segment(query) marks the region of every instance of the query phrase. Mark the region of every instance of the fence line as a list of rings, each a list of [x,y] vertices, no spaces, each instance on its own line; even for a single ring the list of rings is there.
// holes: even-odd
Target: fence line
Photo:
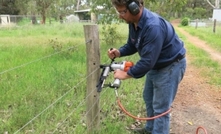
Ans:
[[[69,93],[74,89],[76,88],[76,86],[74,87],[68,91],[63,95],[56,100],[41,112],[38,114],[28,122],[22,127],[18,130],[15,132],[15,134],[19,132],[23,129],[38,117],[50,108],[60,100],[67,95],[69,94],[67,93]],[[77,84],[77,86],[84,82],[87,78],[95,72],[98,70],[93,70],[95,71],[91,72],[91,74],[86,77]],[[86,95],[86,99],[92,92],[93,94],[93,92],[92,90],[90,94],[89,93],[87,97]],[[79,106],[81,104],[80,102]],[[78,108],[77,106],[76,110]]]
[[[19,23],[23,24],[21,25],[36,24],[41,24],[42,22],[41,23],[42,19],[42,16],[38,15],[0,15],[0,26],[5,26],[14,24],[15,25]],[[66,19],[68,18],[61,20],[50,17],[46,20],[47,22],[46,23],[50,24],[55,22],[58,23],[58,22],[61,23],[68,23],[72,22],[85,23],[95,23],[91,20],[82,20],[75,18],[77,19]],[[5,17],[7,17],[6,21],[5,22]],[[4,20],[3,18],[4,16]]]
[[[56,100],[47,107],[33,118],[18,130],[15,133],[15,134],[19,132],[27,126],[37,118],[45,112],[54,105],[60,100],[70,93],[73,89],[74,89],[79,85],[85,81],[87,81],[85,80],[99,69],[101,68],[97,68],[82,80],[80,82],[79,81],[77,85],[73,87],[63,95]],[[62,50],[58,52],[52,53],[54,54],[48,55],[46,56],[23,64],[9,69],[4,71],[0,72],[0,76],[1,75],[8,72],[15,70],[19,68],[25,67],[26,66],[43,60],[51,57],[55,55],[59,54],[72,48],[74,47],[68,47],[70,48],[68,48],[64,50]],[[85,100],[83,100],[72,112],[72,113],[79,107],[83,104]],[[89,95],[91,95],[96,88],[90,92],[86,97],[85,99],[87,99]],[[86,44],[92,41],[90,40],[89,39],[86,43]],[[75,47],[77,46],[73,46]]]
[[[91,75],[97,71],[98,70],[94,70],[90,75],[86,77],[82,80],[79,82],[78,83],[78,84],[68,91],[63,95],[56,100],[41,112],[38,114],[23,126],[18,130],[13,134],[16,134],[18,133],[27,126],[41,115],[55,104],[60,100],[70,93],[71,91],[81,84]],[[69,118],[70,118],[70,117],[79,107],[83,105],[83,103],[85,103],[87,98],[94,92],[92,91],[98,90],[95,88],[90,92],[91,93],[87,95],[84,100],[81,101],[78,105],[62,122],[57,128],[61,127],[65,121],[66,120]],[[85,113],[84,117],[86,116],[96,103],[100,100],[96,100],[98,101],[94,103],[93,104],[89,110]],[[91,123],[92,125],[92,123],[96,118],[99,114],[98,112],[93,119]],[[107,89],[106,91],[104,91],[100,94],[103,95],[105,93],[106,93]],[[57,131],[56,129],[51,133],[55,133]],[[100,111],[105,104],[103,104],[101,108],[99,109]],[[77,127],[78,126],[74,127],[77,128]],[[111,97],[110,95],[109,98]],[[98,69],[100,69],[99,67]]]
[[[6,70],[2,72],[0,72],[0,76],[1,75],[8,72],[15,70],[19,68],[24,67],[26,66],[34,63],[45,59],[61,53],[70,49],[74,47],[69,47],[69,48],[66,49],[58,52],[56,52],[50,55],[43,57],[27,63],[21,65],[10,69]],[[74,89],[76,88],[76,86],[72,88],[62,96],[57,99],[57,100],[52,103],[46,108],[41,112],[38,114],[27,123],[17,131],[16,130],[15,134],[19,132],[33,121],[42,114],[55,104],[69,93]],[[82,83],[91,75],[98,70],[95,70],[92,72],[85,78],[76,85],[78,85]],[[86,44],[92,41],[90,40],[86,42]],[[75,47],[77,46],[73,46]]]
[[[45,112],[60,100],[65,97],[69,93],[79,85],[85,81],[88,77],[94,73],[99,69],[101,68],[97,68],[97,69],[90,73],[89,75],[79,82],[78,83],[77,85],[73,87],[67,92],[52,103],[46,108],[41,112],[38,114],[23,126],[18,130],[15,133],[15,134],[19,132],[27,126],[37,118]],[[43,60],[47,58],[49,58],[64,51],[66,51],[70,49],[71,48],[73,47],[70,47],[66,49],[52,54],[35,60],[15,67],[4,71],[2,72],[0,72],[0,75],[17,69],[37,62]],[[68,117],[71,117],[69,116],[73,114],[72,113],[76,111],[76,109],[80,107],[86,100],[82,100],[84,101],[81,101],[79,105],[70,113]],[[85,98],[86,99],[92,94],[95,89],[96,91],[96,88],[92,90]],[[91,40],[90,40],[85,43],[87,43],[91,42]],[[66,117],[63,122],[67,119]],[[93,105],[92,107],[88,110],[92,109]],[[84,115],[86,116],[88,112]],[[92,104],[94,105],[97,103]],[[60,127],[62,125],[61,123]]]
[[[212,21],[213,20],[201,20],[197,19],[195,20],[190,20],[189,22],[189,26],[195,27],[197,29],[199,27],[212,27],[213,29],[212,30],[214,34],[216,32],[216,28],[221,26],[221,22],[216,20],[216,19]]]
[[[85,81],[86,81],[87,78],[94,73],[99,69],[101,68],[97,68],[97,70],[95,70],[89,75],[84,78],[80,81],[79,81],[77,85],[73,87],[63,95],[61,96],[47,107],[39,113],[24,125],[19,129],[15,132],[13,133],[16,134],[20,132],[31,123],[41,115],[47,111],[58,102],[63,98],[68,95],[71,91],[75,89],[79,86]],[[85,103],[87,98],[88,98],[88,96],[92,94],[94,90],[98,90],[95,88],[83,99],[85,100],[80,101],[80,102],[75,109],[72,110],[64,120],[63,118],[62,124],[61,122],[52,133],[57,133],[55,132],[59,130],[57,128],[61,127],[64,124],[65,120],[66,120],[80,107]],[[83,117],[87,117],[86,116],[88,113],[97,102],[95,102],[91,107],[84,115]],[[107,92],[107,90],[103,90],[103,92],[101,92],[101,96]],[[99,114],[98,112],[93,119],[92,122],[94,121]],[[105,103],[100,107],[99,112],[102,109],[105,104]],[[76,129],[80,124],[79,124],[74,128]],[[110,98],[113,96],[108,96],[108,98]],[[112,105],[109,105],[109,109],[110,107]],[[98,99],[97,101],[99,101]],[[113,103],[115,103],[114,101]]]
[[[73,87],[61,96],[48,106],[39,113],[34,117],[30,120],[28,122],[15,132],[15,134],[19,133],[20,132],[31,123],[41,115],[47,111],[53,106],[60,100],[66,96],[77,87],[85,81],[85,80],[96,72],[97,72],[98,69],[101,69],[99,68],[97,68],[94,70],[83,79],[80,81],[79,81],[77,85]],[[61,53],[62,52],[66,51],[72,48],[73,47],[70,47],[66,49],[58,52],[56,52],[50,55],[37,59],[27,63],[23,64],[22,65],[11,68],[2,72],[0,72],[0,75],[17,69],[37,62]],[[97,89],[95,87],[94,89],[90,91],[87,95],[84,100],[81,101],[75,109],[73,109],[71,113],[63,120],[61,124],[58,124],[60,125],[55,128],[58,128],[64,124],[65,120],[66,120],[81,106],[85,103],[87,98]],[[99,100],[100,99],[97,99],[86,113],[84,116],[88,116],[87,115],[92,108],[96,105]],[[99,112],[98,114],[97,112],[96,114],[93,118],[91,124],[93,123],[95,119],[99,116]],[[85,42],[87,44],[93,40],[89,40]],[[58,130],[56,129],[52,132],[54,133]],[[103,108],[99,108],[99,111],[100,112],[100,110]],[[102,92],[102,96],[104,93],[106,92]],[[105,105],[104,103],[103,106]],[[75,45],[74,47],[76,47]],[[77,128],[76,126],[75,128]]]
[[[77,47],[75,46],[71,47],[70,47],[64,50],[62,50],[58,52],[56,52],[50,55],[37,59],[27,63],[25,63],[19,66],[17,66],[13,68],[6,70],[2,72],[0,72],[0,76],[1,75],[5,73],[15,70],[19,68],[24,67],[31,64],[45,59],[53,56],[61,53],[68,50]],[[90,40],[86,42],[86,44],[92,41]]]
[[[68,114],[67,118],[66,118],[61,122],[63,123],[58,124],[60,125],[55,128],[60,128],[65,122],[65,119],[66,121],[69,117],[70,119],[70,117],[76,110],[77,109],[81,106],[84,104],[82,103],[85,103],[87,98],[94,92],[92,91],[98,90],[96,88],[94,89],[90,92],[91,93],[87,95],[83,101],[81,101],[79,105],[71,112],[69,113],[71,114]],[[90,109],[84,114],[84,116],[85,118],[91,109],[92,111],[93,106],[97,103],[99,102],[99,98],[96,102],[94,102]],[[90,125],[92,125],[93,121],[95,120],[98,115],[99,117],[99,113],[97,113],[92,120]],[[107,92],[107,90],[104,91],[100,93],[102,94],[99,96],[101,96]],[[104,104],[100,107],[99,112],[101,111],[101,110],[105,104]],[[54,134],[57,130],[58,129],[55,129],[52,133]],[[98,70],[94,70],[91,74],[96,72]],[[106,99],[108,100],[110,99],[107,99],[112,97],[110,96]],[[75,125],[75,129],[79,126],[78,124],[76,127]],[[86,80],[89,76],[85,78]],[[99,67],[98,69],[100,69]]]
[[[32,122],[45,112],[54,105],[60,100],[70,93],[71,91],[81,84],[91,75],[97,71],[97,70],[92,71],[94,72],[90,72],[92,73],[79,82],[78,83],[77,85],[73,87],[63,95],[56,100],[52,103],[46,108],[41,112],[38,114],[23,126],[18,130],[14,133],[16,134],[18,133]],[[57,128],[58,128],[63,125],[63,124],[65,121],[66,120],[81,106],[83,105],[83,102],[84,104],[86,100],[93,92],[94,91],[98,89],[94,88],[90,93],[90,94],[87,95],[84,100],[81,101],[78,105],[62,122]],[[97,102],[95,102],[88,111],[90,111]],[[99,114],[98,112],[94,118],[93,117],[92,123],[98,115]],[[106,91],[108,90],[104,91],[100,94],[103,95]],[[55,133],[56,132],[56,128],[55,130],[51,133]],[[89,113],[87,112],[86,111],[85,116]],[[103,106],[106,104],[101,105]],[[101,106],[100,111],[102,108]],[[96,68],[99,69],[101,68]],[[99,101],[98,99],[97,101]],[[109,97],[110,99],[110,96]],[[77,129],[77,126],[76,127]]]

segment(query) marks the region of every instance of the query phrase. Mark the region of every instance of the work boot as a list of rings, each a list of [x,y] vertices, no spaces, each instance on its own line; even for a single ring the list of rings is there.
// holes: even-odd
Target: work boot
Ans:
[[[135,129],[131,129],[134,134],[152,134],[149,132],[144,128],[133,128]]]

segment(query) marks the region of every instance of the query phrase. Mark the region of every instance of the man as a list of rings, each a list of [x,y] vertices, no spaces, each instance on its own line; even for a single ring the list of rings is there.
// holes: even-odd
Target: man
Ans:
[[[108,56],[112,59],[118,57],[128,56],[138,52],[140,58],[134,66],[130,68],[128,72],[117,70],[114,73],[114,77],[123,80],[130,78],[138,78],[143,77],[145,74],[146,76],[145,86],[143,92],[143,97],[146,105],[147,115],[148,117],[152,117],[158,115],[167,111],[171,106],[177,92],[178,86],[183,77],[186,67],[186,62],[185,55],[186,51],[184,47],[184,43],[180,40],[175,31],[172,25],[163,18],[156,14],[150,11],[143,6],[143,0],[111,0],[113,5],[118,13],[119,17],[127,22],[129,26],[129,34],[127,42],[125,45],[118,49],[115,48],[108,50]],[[146,134],[169,134],[170,116],[168,113],[167,115],[161,117],[151,121],[147,121],[147,122],[144,128],[137,128],[133,130],[135,133]]]

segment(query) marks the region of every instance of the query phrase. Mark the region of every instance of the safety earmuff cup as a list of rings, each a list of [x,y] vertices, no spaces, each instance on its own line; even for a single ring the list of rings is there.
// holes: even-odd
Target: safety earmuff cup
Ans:
[[[136,15],[140,12],[140,8],[138,0],[136,3],[135,0],[128,0],[127,3],[127,7],[131,14]]]

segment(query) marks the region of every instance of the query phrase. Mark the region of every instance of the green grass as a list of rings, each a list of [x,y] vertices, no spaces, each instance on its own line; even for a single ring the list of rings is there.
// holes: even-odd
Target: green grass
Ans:
[[[179,34],[180,36],[185,43],[185,47],[187,48],[187,55],[192,58],[191,59],[187,59],[191,62],[191,64],[198,68],[201,73],[201,76],[207,78],[207,79],[209,83],[218,87],[220,87],[221,85],[221,74],[219,73],[221,69],[221,67],[219,63],[211,59],[210,60],[210,55],[205,51],[195,46],[194,46],[193,42],[191,42],[180,33]],[[194,29],[190,27],[184,27],[186,31],[187,31],[190,33],[195,36],[202,37],[201,39],[209,43],[207,44],[219,51],[221,44],[218,40],[220,40],[221,39],[216,37],[219,36],[220,36],[221,33],[217,34],[217,35],[211,34],[211,31],[205,32],[201,32],[207,30],[207,28],[201,28],[201,30],[199,31]],[[213,40],[214,42],[213,42],[210,44],[209,45],[210,41],[208,40]],[[213,43],[216,42],[218,42],[219,43]]]
[[[0,51],[1,49],[0,61],[0,133],[8,132],[9,133],[49,133],[86,133],[85,121],[86,107],[85,101],[86,89],[86,53],[83,24],[76,23],[72,24],[41,25],[5,28],[0,29]],[[119,133],[121,134],[128,133],[124,128],[135,122],[134,120],[120,112],[119,108],[116,103],[116,99],[114,89],[110,88],[104,88],[101,93],[100,100],[101,113],[100,111],[101,122],[98,133],[102,134],[105,133],[111,134]],[[122,82],[121,86],[118,90],[122,103],[126,109],[135,115],[145,116],[144,103],[142,99],[142,91],[144,78],[139,79],[130,79]],[[185,40],[188,53],[191,57],[192,63],[199,68],[210,68],[208,74],[203,76],[209,77],[214,84],[219,85],[220,79],[219,72],[220,66],[209,59],[203,51],[194,47],[185,37],[181,37]],[[124,42],[120,42],[116,44],[105,44],[102,34],[100,36],[101,64],[106,64],[111,63],[106,54],[108,48],[121,46]],[[124,39],[127,37],[127,25],[121,24],[118,29]],[[138,55],[127,57],[115,60],[118,61],[126,60],[136,62],[138,58]],[[113,82],[112,73],[105,83]]]
[[[85,133],[86,128],[82,125],[85,120],[85,111],[86,77],[86,54],[83,25],[78,23],[70,25],[58,25],[40,26],[42,25],[21,27],[2,28],[0,32],[1,39],[0,42],[0,48],[2,52],[0,56],[0,74],[0,94],[2,94],[0,97],[0,134],[5,132],[12,133],[16,132],[21,133],[29,132],[36,133],[44,133],[59,132],[63,133],[68,132]],[[111,104],[117,107],[115,103],[115,98],[113,90],[107,88],[106,90],[113,96],[107,102],[103,101],[110,95],[104,93],[101,103],[102,107],[106,114],[102,121],[103,123],[111,125],[115,119],[111,119],[111,114],[115,114],[116,110],[110,111],[111,105],[106,104]],[[111,63],[106,54],[106,51],[111,47],[117,47],[117,44],[105,45],[101,36],[101,42],[100,46],[101,50],[101,57],[102,63]],[[105,131],[110,127],[105,127],[100,131]],[[106,116],[110,118],[111,122],[107,121]],[[74,49],[67,49],[71,47]],[[78,82],[83,81],[82,84]]]
[[[20,132],[30,131],[34,131],[34,133],[39,133],[53,130],[60,121],[66,117],[70,110],[73,110],[80,101],[84,100],[85,92],[79,91],[80,90],[85,90],[85,81],[77,89],[73,88],[80,80],[86,77],[85,71],[86,69],[86,57],[84,37],[82,30],[83,30],[83,25],[77,23],[76,26],[81,28],[75,28],[68,25],[46,26],[30,26],[26,28],[22,27],[14,27],[7,29],[1,29],[0,36],[1,36],[0,47],[2,53],[0,57],[1,66],[0,67],[1,72],[0,81],[0,115],[1,113],[0,120],[0,133],[7,132],[11,133],[15,132],[32,119],[44,110],[59,98],[63,96],[66,92],[70,92],[47,110],[23,130]],[[60,50],[63,50],[58,54],[54,54]],[[55,40],[52,44],[51,40]],[[76,119],[75,123],[78,123]],[[71,47],[72,49],[67,49]]]
[[[213,27],[199,27],[196,29],[193,27],[189,27],[190,26],[186,27],[182,27],[192,35],[196,36],[205,41],[212,47],[218,51],[221,52],[221,27],[219,26],[216,27],[216,31],[214,34],[213,29]]]

